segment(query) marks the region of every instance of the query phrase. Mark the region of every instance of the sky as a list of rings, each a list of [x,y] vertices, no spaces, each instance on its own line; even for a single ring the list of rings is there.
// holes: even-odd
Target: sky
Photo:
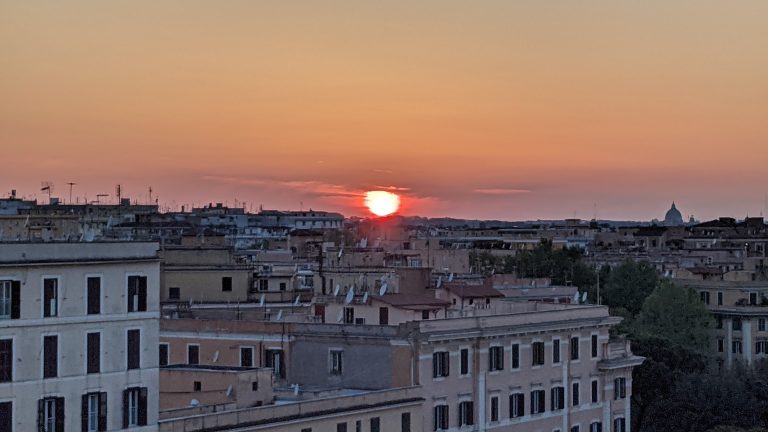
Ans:
[[[768,4],[765,0],[723,1],[694,0],[478,1],[141,1],[0,1],[0,146],[4,162],[0,174],[0,197],[15,189],[21,195],[46,201],[40,182],[53,182],[54,195],[69,200],[69,182],[75,182],[72,200],[114,200],[117,183],[131,199],[145,203],[150,195],[169,208],[218,202],[252,208],[329,210],[364,216],[363,197],[366,190],[389,190],[402,195],[402,214],[509,220],[569,218],[660,220],[674,199],[684,217],[755,216],[764,211],[768,184]]]

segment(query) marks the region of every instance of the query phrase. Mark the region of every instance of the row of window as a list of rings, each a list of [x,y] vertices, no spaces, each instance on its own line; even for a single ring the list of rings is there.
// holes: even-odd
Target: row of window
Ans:
[[[768,340],[760,340],[755,342],[755,354],[768,354]],[[740,340],[733,340],[731,343],[731,353],[736,354],[743,354],[743,342]],[[717,341],[717,346],[718,352],[722,353],[725,352],[725,343],[724,339],[720,338]]]
[[[92,392],[81,395],[81,423],[83,432],[94,432],[107,431],[107,392]],[[123,391],[123,396],[122,422],[123,428],[127,428],[147,425],[147,387],[131,387]],[[42,432],[64,432],[65,408],[65,397],[47,397],[38,400],[37,409],[37,431]],[[13,409],[12,402],[2,402],[0,406],[0,430],[9,432],[13,430]]]
[[[755,292],[751,292],[749,295],[748,305],[758,305],[760,300],[760,302],[764,301],[764,297],[760,296]],[[710,291],[700,291],[700,297],[702,302],[707,305],[710,305]],[[722,307],[723,303],[723,292],[717,292],[717,305]],[[742,300],[746,302],[746,299]]]
[[[0,319],[21,319],[21,298],[20,281],[8,280],[1,280],[0,285]],[[147,276],[128,276],[127,283],[127,312],[141,312],[147,310]],[[59,316],[61,292],[59,284],[59,278],[51,277],[42,279],[42,314],[43,318]],[[101,292],[102,278],[98,276],[88,276],[86,280],[86,313],[90,315],[101,313]]]
[[[401,413],[401,432],[411,432],[411,416],[409,412]],[[373,417],[369,419],[369,432],[381,432],[381,421],[380,417]],[[340,422],[336,424],[336,432],[349,432],[348,426],[348,422]],[[356,420],[354,424],[355,425],[354,432],[363,432],[363,420]],[[300,432],[312,432],[312,428],[303,428]],[[394,429],[386,429],[390,432],[394,432]]]
[[[223,276],[221,279],[221,292],[231,292],[233,284],[232,283],[232,276]],[[181,296],[181,287],[168,287],[168,300],[180,300]]]
[[[742,331],[742,323],[741,318],[737,317],[733,317],[731,326],[733,331]],[[766,319],[761,318],[757,320],[758,325],[756,329],[760,332],[766,332]],[[716,316],[716,329],[724,329],[724,318],[721,316]]]
[[[450,353],[446,351],[433,352],[433,378],[446,377],[450,375]],[[491,346],[489,350],[488,371],[499,371],[504,369],[504,346]],[[545,365],[546,358],[544,341],[531,343],[531,366]],[[469,348],[462,348],[459,353],[460,363],[459,374],[464,375],[469,374]],[[511,369],[520,369],[520,345],[516,343],[511,345]],[[579,337],[571,337],[570,342],[570,360],[578,360],[580,356]],[[560,339],[555,338],[552,342],[552,363],[557,364],[561,362],[561,354]],[[591,354],[592,358],[598,357],[598,335],[591,335]]]
[[[59,376],[59,337],[55,335],[47,335],[43,337],[42,362],[42,378],[53,378]],[[85,368],[87,374],[101,373],[101,333],[97,332],[86,333],[86,360]],[[126,362],[128,370],[141,368],[141,331],[137,329],[127,330],[126,339]],[[0,339],[0,382],[9,382],[13,380],[13,339]]]
[[[273,368],[275,377],[285,378],[285,367],[283,349],[266,349],[264,359],[264,367]],[[240,347],[240,367],[255,367],[254,347]],[[200,365],[200,346],[197,344],[187,344],[187,364],[192,365]],[[159,347],[159,366],[165,366],[169,364],[169,344],[165,343],[161,343]],[[338,372],[340,375],[342,366],[341,357],[338,360]]]
[[[526,402],[525,393],[517,392],[509,395],[509,418],[516,418],[524,416],[526,412],[525,408]],[[530,415],[540,414],[546,412],[546,392],[543,388],[530,391]],[[443,404],[434,406],[434,430],[444,430],[449,429],[449,408],[447,404]],[[458,427],[474,424],[473,412],[473,401],[461,401],[458,408]],[[565,388],[560,386],[550,388],[550,411],[561,410],[565,408]],[[499,396],[490,396],[490,422],[500,422],[500,401]],[[622,377],[614,379],[614,400],[626,398],[626,379]],[[577,407],[580,403],[580,385],[577,381],[572,383],[571,404]],[[599,386],[597,380],[591,380],[591,403],[599,403]]]

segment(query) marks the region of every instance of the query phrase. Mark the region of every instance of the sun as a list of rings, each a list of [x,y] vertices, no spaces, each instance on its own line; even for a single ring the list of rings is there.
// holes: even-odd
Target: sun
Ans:
[[[378,216],[385,216],[390,215],[396,212],[400,205],[400,197],[394,193],[386,191],[367,191],[365,197],[365,204],[372,213]]]

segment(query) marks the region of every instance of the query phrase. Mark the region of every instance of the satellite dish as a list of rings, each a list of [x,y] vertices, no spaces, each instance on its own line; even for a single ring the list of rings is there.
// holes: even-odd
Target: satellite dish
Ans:
[[[345,301],[346,304],[351,304],[354,298],[354,291],[351,286],[346,294]]]
[[[341,258],[343,254],[343,247],[341,248],[340,249],[338,253],[338,256],[336,257]]]
[[[369,297],[369,293],[366,291],[363,296],[363,300],[362,300],[364,304],[367,303]]]
[[[337,318],[337,322],[342,322],[344,317],[343,314],[343,310],[340,310],[338,315]]]
[[[334,294],[334,297],[339,295],[340,290],[340,286],[341,285],[337,284],[334,289],[333,296]]]
[[[450,273],[448,280],[448,282],[452,282],[454,278],[454,273]]]
[[[384,296],[387,292],[388,286],[386,282],[384,283],[383,283],[379,291],[379,295],[382,296]]]
[[[283,309],[279,310],[276,320],[278,321],[282,320],[283,314],[283,310],[281,310]]]
[[[294,396],[298,396],[300,389],[300,385],[298,384],[294,384],[292,385],[293,389]]]
[[[259,306],[263,307],[265,304],[265,294],[261,294],[260,299]]]
[[[295,305],[293,306],[297,306],[300,305],[300,297],[301,296],[297,295],[293,304]]]
[[[368,240],[367,238],[363,238],[360,242],[360,247],[363,248],[367,248]]]
[[[232,385],[229,385],[227,388],[226,395],[227,397],[231,396],[232,390],[233,389]]]
[[[192,399],[189,405],[192,407],[196,407],[201,403],[196,399]]]
[[[213,356],[212,362],[215,363],[218,361],[219,356],[219,352],[220,351],[216,350]]]
[[[581,301],[582,303],[586,303],[587,299],[587,293],[586,291],[584,292],[583,293],[581,297]]]
[[[442,284],[442,276],[439,276],[438,279],[436,286],[438,288],[440,288]]]
[[[579,293],[578,291],[574,294],[573,301],[575,303],[579,303]]]

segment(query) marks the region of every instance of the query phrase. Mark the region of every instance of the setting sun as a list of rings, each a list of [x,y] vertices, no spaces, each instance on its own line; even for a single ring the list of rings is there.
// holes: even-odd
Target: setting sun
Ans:
[[[396,194],[385,191],[367,191],[365,198],[365,204],[372,213],[378,216],[386,216],[395,213],[398,209],[400,205],[400,197]]]

